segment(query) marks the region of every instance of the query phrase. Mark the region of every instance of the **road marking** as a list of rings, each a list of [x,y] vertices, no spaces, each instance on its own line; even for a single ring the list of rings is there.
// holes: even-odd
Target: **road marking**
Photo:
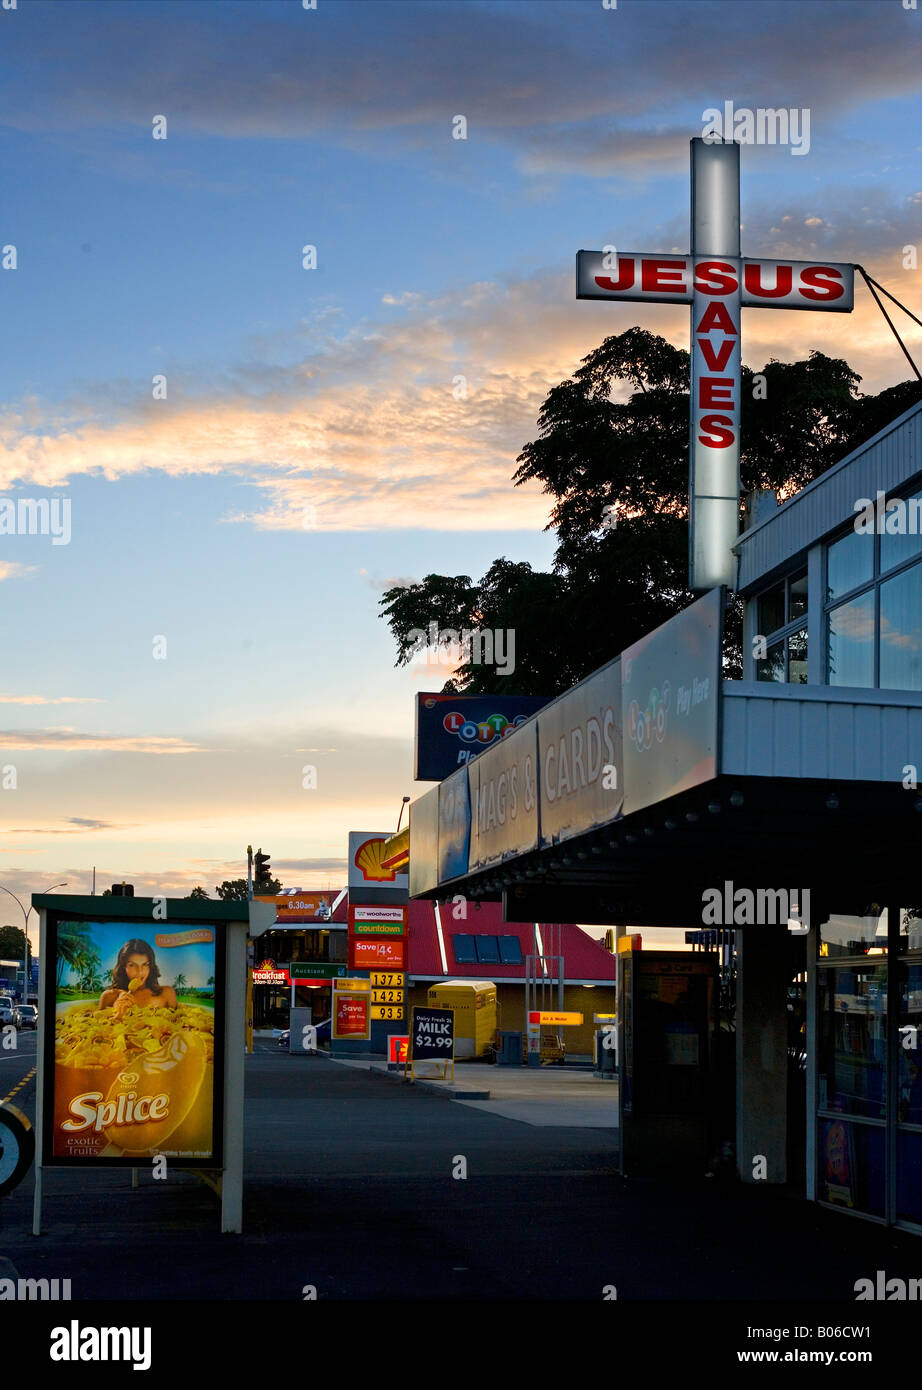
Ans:
[[[2,1103],[10,1101],[17,1091],[21,1089],[36,1073],[36,1068],[34,1068],[22,1078],[3,1099]]]

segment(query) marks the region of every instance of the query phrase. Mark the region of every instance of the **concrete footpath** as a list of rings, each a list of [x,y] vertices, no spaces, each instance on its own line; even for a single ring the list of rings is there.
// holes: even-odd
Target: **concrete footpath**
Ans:
[[[534,1126],[603,1129],[618,1128],[618,1083],[616,1079],[603,1080],[590,1069],[571,1067],[504,1067],[479,1063],[455,1063],[453,1081],[437,1079],[439,1072],[433,1065],[431,1077],[417,1077],[412,1084],[443,1096],[469,1108]],[[336,1058],[335,1063],[388,1076],[405,1085],[403,1071],[390,1070],[386,1063],[367,1058],[343,1060]]]

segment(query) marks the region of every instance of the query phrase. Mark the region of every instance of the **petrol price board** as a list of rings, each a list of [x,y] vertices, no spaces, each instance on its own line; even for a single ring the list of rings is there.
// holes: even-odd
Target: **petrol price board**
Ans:
[[[371,988],[375,990],[383,988],[396,989],[404,989],[406,977],[405,972],[391,971],[371,971],[370,976]]]
[[[371,1020],[396,1021],[403,1021],[405,1015],[405,1010],[403,1004],[393,1005],[380,1005],[372,1004],[371,1009]]]

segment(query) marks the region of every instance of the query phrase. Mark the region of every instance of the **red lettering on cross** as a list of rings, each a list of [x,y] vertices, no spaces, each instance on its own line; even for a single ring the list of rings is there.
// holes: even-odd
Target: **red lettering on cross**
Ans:
[[[699,433],[697,439],[699,443],[714,448],[728,448],[735,442],[732,419],[723,415],[709,414],[702,417],[699,423],[699,428],[703,431],[709,431],[709,434]]]
[[[601,288],[612,291],[622,291],[632,289],[634,282],[635,274],[633,257],[618,257],[616,262],[618,275],[617,281],[609,276],[594,276],[596,282]]]
[[[733,405],[733,377],[710,377],[704,376],[699,379],[698,405],[702,408],[709,408],[714,407],[723,408]]]
[[[699,323],[694,330],[696,335],[707,333],[716,329],[720,329],[729,335],[734,337],[738,335],[738,329],[725,305],[717,301],[712,301],[707,307]]]
[[[734,344],[731,339],[725,338],[716,352],[707,337],[697,339],[698,346],[709,369],[716,372],[722,371],[726,365],[733,351]]]
[[[763,287],[761,279],[761,265],[749,263],[744,268],[744,282],[747,292],[754,296],[767,299],[784,297],[790,293],[793,285],[793,266],[777,263],[775,267],[775,285],[771,288]]]
[[[665,291],[683,295],[686,287],[684,282],[685,260],[678,260],[662,258],[644,258],[641,262],[641,287],[643,292],[648,293]]]
[[[710,294],[730,294],[738,289],[737,273],[733,265],[722,261],[702,261],[695,266],[695,290]]]
[[[830,266],[815,266],[801,272],[799,292],[803,298],[813,301],[831,301],[842,297],[844,290],[841,272]]]

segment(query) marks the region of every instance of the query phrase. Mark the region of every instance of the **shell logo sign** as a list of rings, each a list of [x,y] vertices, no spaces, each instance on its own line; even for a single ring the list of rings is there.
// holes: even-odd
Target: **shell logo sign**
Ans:
[[[376,892],[381,891],[388,895],[403,893],[408,887],[408,874],[406,868],[386,867],[386,844],[393,831],[350,831],[348,841],[348,889],[351,902],[362,902],[362,890]],[[383,901],[372,896],[370,901]]]
[[[396,875],[396,870],[383,867],[384,851],[384,838],[372,838],[364,841],[357,849],[352,857],[354,867],[360,871],[363,882],[394,882]]]

